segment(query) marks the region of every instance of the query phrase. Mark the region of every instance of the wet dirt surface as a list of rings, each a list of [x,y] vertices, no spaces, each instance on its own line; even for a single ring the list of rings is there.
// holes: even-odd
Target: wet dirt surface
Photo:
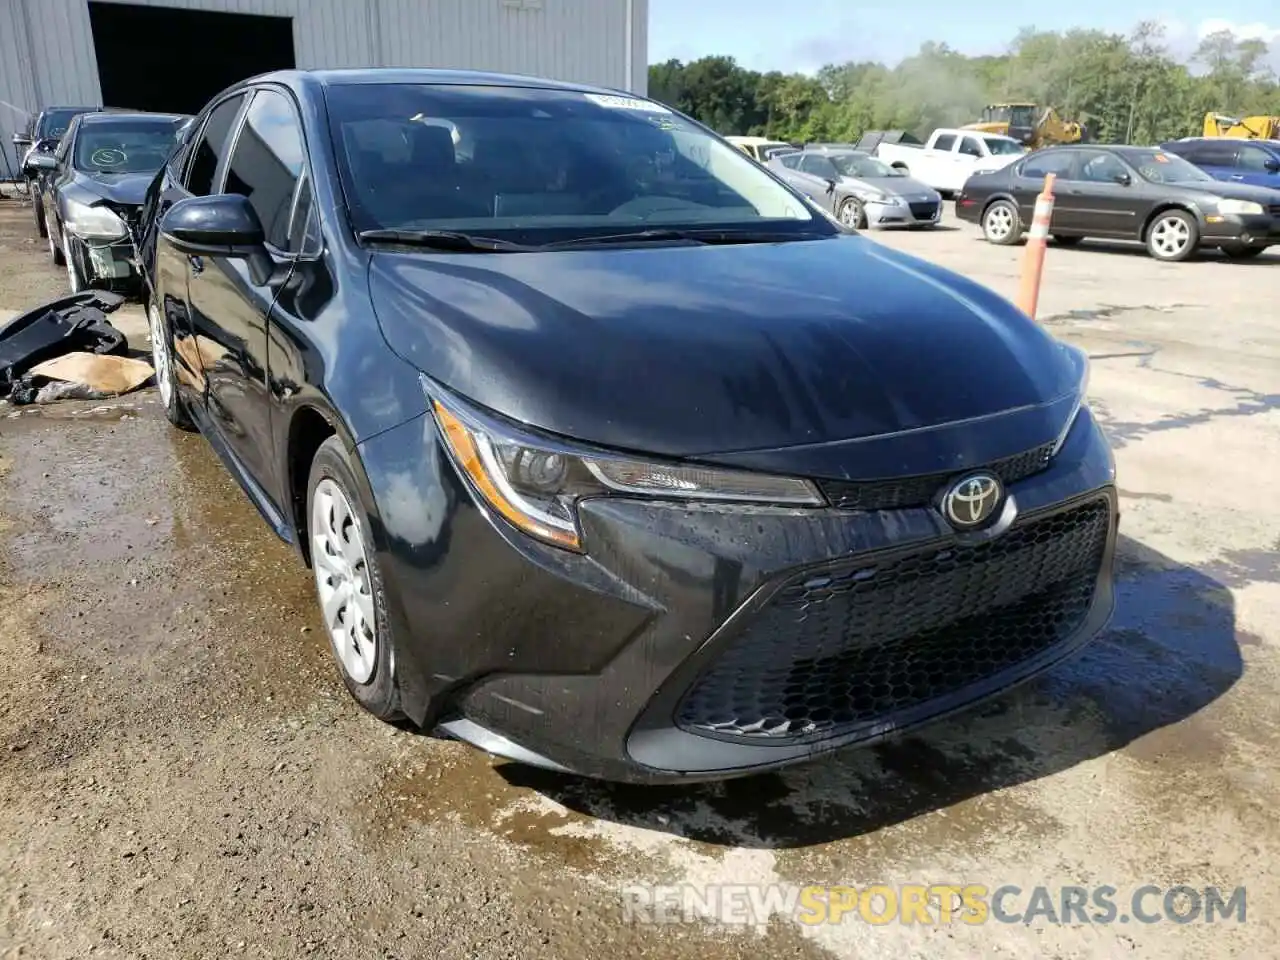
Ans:
[[[306,569],[272,535],[199,437],[170,429],[150,389],[121,400],[0,413],[0,957],[522,957],[646,956],[655,958],[966,957],[1257,957],[1274,955],[1280,833],[1273,806],[1279,780],[1280,508],[1270,490],[1280,472],[1280,257],[1270,254],[1253,266],[1206,261],[1172,266],[1088,247],[1050,251],[1042,315],[1094,357],[1091,395],[1116,447],[1123,509],[1119,609],[1109,631],[1081,656],[991,705],[902,741],[777,775],[696,788],[647,789],[590,784],[491,761],[468,748],[382,725],[358,711],[332,669]],[[1024,912],[1032,887],[1113,886],[1122,915],[1139,886],[1247,889],[1247,920],[1086,923],[869,924],[855,911],[840,924],[806,925],[781,908],[760,927],[737,923],[730,904],[709,899],[685,922],[649,926],[624,915],[631,885],[684,884],[704,893],[739,884],[794,897],[803,885],[1016,884],[1005,909]],[[64,289],[22,207],[0,200],[0,307],[22,310]],[[1013,293],[1018,251],[996,250],[960,230],[876,237]]]

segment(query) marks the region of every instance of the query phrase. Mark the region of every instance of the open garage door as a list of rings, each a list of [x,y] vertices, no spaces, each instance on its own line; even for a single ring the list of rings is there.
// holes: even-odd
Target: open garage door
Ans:
[[[90,2],[89,8],[102,92],[102,103],[106,106],[179,113],[196,113],[215,93],[236,82],[259,73],[296,66],[291,18],[216,12],[130,4]]]

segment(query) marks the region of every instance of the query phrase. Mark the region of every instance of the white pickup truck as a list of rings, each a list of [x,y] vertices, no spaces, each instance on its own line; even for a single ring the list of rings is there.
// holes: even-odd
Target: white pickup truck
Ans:
[[[888,165],[901,169],[910,176],[944,194],[957,193],[974,173],[995,171],[1013,162],[1026,153],[1025,147],[1012,137],[955,128],[940,128],[933,131],[924,145],[880,143],[876,149],[876,156]]]

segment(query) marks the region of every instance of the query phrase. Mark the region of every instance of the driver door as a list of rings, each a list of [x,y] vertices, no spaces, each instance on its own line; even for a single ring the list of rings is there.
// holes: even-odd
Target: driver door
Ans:
[[[831,213],[835,213],[837,195],[831,184],[839,179],[838,172],[831,160],[827,157],[816,154],[805,154],[800,160],[796,184],[804,193]]]

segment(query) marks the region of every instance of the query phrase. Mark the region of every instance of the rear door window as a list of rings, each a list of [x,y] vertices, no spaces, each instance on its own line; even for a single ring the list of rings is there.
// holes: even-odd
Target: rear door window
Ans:
[[[1049,173],[1053,173],[1061,178],[1067,178],[1075,160],[1076,155],[1074,151],[1052,151],[1030,157],[1022,163],[1019,175],[1024,178],[1041,180]]]
[[[947,134],[942,134],[937,137],[934,143],[934,148],[938,150],[947,151],[953,150],[957,139],[955,135]]]
[[[226,156],[230,132],[245,96],[241,94],[229,98],[216,106],[210,113],[191,153],[191,162],[186,179],[186,189],[194,195],[203,196],[213,193],[214,180],[221,162]]]
[[[979,158],[984,156],[983,150],[977,138],[967,136],[962,139],[959,152],[963,154]]]
[[[1235,144],[1229,141],[1218,143],[1206,141],[1194,145],[1189,152],[1183,154],[1186,159],[1199,166],[1223,167],[1234,167],[1236,163],[1236,157],[1237,149]]]

